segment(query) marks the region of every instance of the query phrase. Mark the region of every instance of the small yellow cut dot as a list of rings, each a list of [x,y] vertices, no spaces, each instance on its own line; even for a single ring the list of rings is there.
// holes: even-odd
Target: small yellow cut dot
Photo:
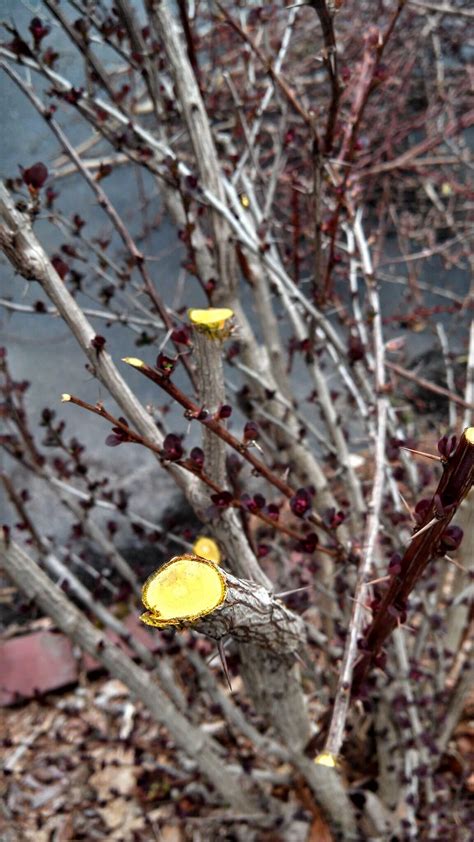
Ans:
[[[336,756],[328,752],[322,752],[315,757],[314,763],[320,765],[325,766],[331,768],[337,768],[337,760]]]
[[[129,365],[137,368],[141,368],[144,366],[144,362],[141,360],[137,358],[131,357],[124,357],[126,358],[122,358],[122,361]]]
[[[218,545],[212,538],[205,536],[199,536],[193,546],[193,551],[196,555],[209,560],[213,562],[214,564],[219,565],[221,560],[221,554]]]
[[[61,402],[67,402],[71,401],[71,395],[67,393],[63,393],[61,396]]]

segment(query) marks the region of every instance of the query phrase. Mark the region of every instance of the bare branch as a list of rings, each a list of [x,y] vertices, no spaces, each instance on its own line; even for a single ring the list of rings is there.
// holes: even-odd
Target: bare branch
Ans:
[[[5,570],[9,577],[29,598],[34,600],[72,640],[107,669],[110,674],[124,682],[135,696],[145,704],[157,722],[165,726],[178,745],[195,760],[198,767],[211,782],[227,803],[237,810],[259,809],[258,800],[248,789],[243,780],[228,771],[211,739],[200,729],[190,723],[168,698],[155,680],[92,625],[38,566],[15,542],[7,542],[0,537],[0,556]]]
[[[370,254],[364,235],[359,214],[354,230],[354,234],[362,261],[369,299],[373,315],[373,338],[377,399],[377,426],[374,444],[375,454],[374,476],[362,551],[362,559],[359,567],[352,614],[346,646],[341,666],[330,726],[325,749],[331,755],[338,756],[344,739],[345,724],[349,707],[355,662],[359,653],[358,644],[367,609],[365,602],[369,591],[367,583],[375,565],[384,489],[386,436],[388,402],[385,393],[384,348],[380,304],[375,282]]]

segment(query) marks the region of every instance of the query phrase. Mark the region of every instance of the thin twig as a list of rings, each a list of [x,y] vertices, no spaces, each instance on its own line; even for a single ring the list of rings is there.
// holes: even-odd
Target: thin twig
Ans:
[[[350,701],[354,667],[359,652],[358,643],[366,609],[365,601],[368,587],[367,583],[375,563],[384,489],[386,436],[388,403],[385,391],[384,350],[380,305],[375,283],[370,255],[363,232],[359,215],[354,230],[354,234],[362,261],[370,304],[373,315],[373,337],[377,400],[377,429],[375,443],[374,476],[363,545],[363,553],[358,572],[353,609],[348,635],[339,675],[336,693],[325,750],[331,755],[338,756],[343,742],[345,727]]]
[[[429,381],[395,363],[387,361],[385,366],[401,377],[407,380],[414,382],[423,388],[447,398],[450,401],[464,408],[472,411],[474,408],[474,403],[469,403],[464,399],[454,393],[450,390]]]
[[[127,227],[99,183],[93,178],[59,125],[32,90],[10,66],[0,61],[0,66],[25,94],[37,110],[43,117],[61,144],[65,152],[77,166],[78,170],[97,197],[99,206],[105,211],[122,240],[143,279],[147,293],[168,330],[172,330],[173,324],[166,308],[156,290],[146,268],[144,256],[138,248]],[[182,357],[183,364],[192,382],[194,382],[194,374],[187,358]]]
[[[468,355],[466,371],[466,383],[464,399],[466,404],[464,416],[464,426],[471,426],[473,422],[474,398],[474,319],[471,321],[469,339]]]

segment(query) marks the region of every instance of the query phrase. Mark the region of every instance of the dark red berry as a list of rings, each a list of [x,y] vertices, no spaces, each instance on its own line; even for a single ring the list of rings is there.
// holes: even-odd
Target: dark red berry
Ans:
[[[231,493],[227,491],[224,491],[211,495],[211,500],[217,508],[222,509],[229,507],[232,502],[233,498]]]
[[[36,49],[40,48],[42,39],[48,35],[50,31],[50,27],[44,25],[40,18],[34,17],[31,21],[29,26],[29,30],[33,37],[34,41],[34,45]]]
[[[364,345],[358,336],[350,336],[348,344],[348,356],[349,360],[352,364],[358,361],[363,359],[365,355],[365,347]]]
[[[58,255],[53,255],[51,259],[51,263],[59,276],[63,280],[64,280],[69,271],[69,267],[67,263]]]
[[[245,424],[244,431],[244,439],[247,441],[256,441],[259,437],[259,432],[257,424],[254,422],[250,421]]]
[[[304,488],[299,488],[290,500],[290,507],[292,512],[298,517],[303,517],[311,507],[311,498],[308,491]]]
[[[177,344],[190,345],[190,332],[186,325],[182,327],[174,329],[171,334],[171,340]]]
[[[178,435],[170,433],[165,438],[163,442],[163,456],[170,461],[176,461],[182,458],[183,454],[183,449],[180,437]]]
[[[91,346],[98,352],[102,351],[105,347],[106,341],[104,337],[100,335],[96,335],[91,341]]]
[[[316,548],[319,542],[318,536],[314,532],[309,533],[300,541],[298,549],[302,552],[312,554]]]
[[[38,190],[42,188],[48,177],[48,168],[41,162],[37,162],[27,169],[23,170],[22,175],[24,183],[29,187],[35,190]]]
[[[172,358],[168,356],[163,353],[160,353],[157,358],[156,362],[156,366],[159,371],[167,377],[169,377],[173,371],[176,365],[176,359]]]
[[[205,459],[203,450],[199,447],[194,447],[190,453],[190,459],[195,466],[200,469],[204,466],[204,460]]]
[[[463,535],[463,529],[455,525],[449,525],[441,536],[441,550],[450,551],[458,549],[462,541]]]

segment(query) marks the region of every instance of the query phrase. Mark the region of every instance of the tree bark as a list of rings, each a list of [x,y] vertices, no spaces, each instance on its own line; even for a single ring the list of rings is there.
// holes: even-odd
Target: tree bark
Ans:
[[[34,600],[41,608],[71,640],[105,667],[113,677],[120,679],[130,690],[134,696],[144,703],[156,721],[166,727],[173,739],[182,750],[195,760],[198,767],[228,804],[238,812],[260,811],[268,808],[268,803],[257,794],[254,781],[250,789],[250,782],[228,770],[207,736],[183,716],[152,677],[137,665],[102,633],[97,630],[40,568],[37,563],[13,542],[8,542],[2,537],[0,541],[0,557],[7,575],[29,598]]]

